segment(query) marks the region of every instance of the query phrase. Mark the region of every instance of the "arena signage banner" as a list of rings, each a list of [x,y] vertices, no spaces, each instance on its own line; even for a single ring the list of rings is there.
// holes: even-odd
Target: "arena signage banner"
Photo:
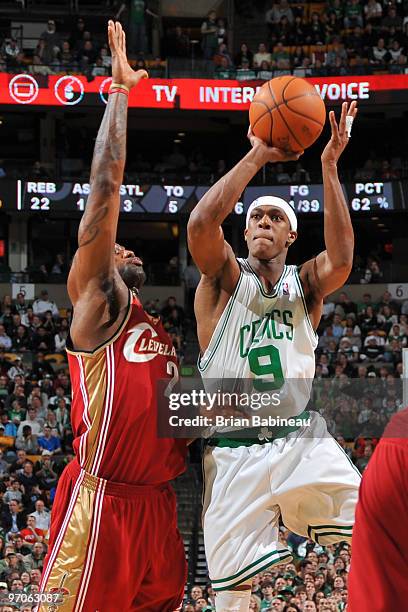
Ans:
[[[224,80],[214,79],[149,79],[140,83],[137,89],[131,92],[128,106],[136,108],[228,111],[246,111],[263,81]],[[92,81],[81,75],[35,76],[28,74],[16,74],[0,73],[0,105],[16,105],[72,107],[89,105],[102,107],[107,102],[108,92],[111,81],[111,77],[95,77]],[[345,100],[357,100],[362,104],[399,103],[408,102],[408,75],[377,75],[373,76],[322,77],[306,79],[312,83],[325,102],[329,104],[340,103]]]

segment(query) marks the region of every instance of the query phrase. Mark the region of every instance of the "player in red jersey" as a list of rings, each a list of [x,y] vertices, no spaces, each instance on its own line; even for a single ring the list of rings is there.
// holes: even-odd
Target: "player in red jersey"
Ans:
[[[359,493],[352,543],[352,558],[348,583],[349,595],[348,612],[397,612],[408,609],[408,408],[394,415],[387,427],[363,475]]]
[[[71,415],[76,459],[66,468],[60,480],[53,508],[49,552],[45,563],[40,591],[48,593],[63,589],[65,602],[57,607],[59,612],[102,612],[127,611],[171,612],[177,609],[182,601],[186,572],[183,543],[177,529],[175,495],[168,482],[185,470],[186,443],[182,440],[158,439],[156,431],[156,384],[159,379],[176,379],[178,375],[176,354],[171,341],[159,320],[151,317],[144,311],[138,297],[138,291],[144,280],[142,262],[134,253],[115,243],[120,204],[119,192],[125,165],[128,91],[148,75],[143,69],[135,73],[127,64],[124,32],[119,23],[108,22],[108,34],[112,57],[113,82],[103,120],[97,137],[91,171],[91,193],[79,228],[78,247],[68,279],[68,291],[74,306],[68,353],[73,395]],[[48,602],[38,608],[44,612],[51,610]]]

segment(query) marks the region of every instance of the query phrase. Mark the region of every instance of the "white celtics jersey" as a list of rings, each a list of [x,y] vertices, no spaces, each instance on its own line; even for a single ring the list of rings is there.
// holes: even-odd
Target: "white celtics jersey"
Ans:
[[[246,259],[238,259],[241,272],[235,291],[229,300],[219,320],[205,353],[200,357],[198,365],[206,389],[218,387],[226,390],[223,380],[236,380],[239,387],[239,381],[246,380],[259,392],[274,389],[286,390],[286,400],[274,414],[296,416],[304,410],[308,402],[311,384],[315,371],[315,358],[314,353],[318,340],[309,318],[299,274],[296,266],[285,266],[279,280],[270,294],[266,292],[259,278]],[[232,391],[230,381],[227,390]]]

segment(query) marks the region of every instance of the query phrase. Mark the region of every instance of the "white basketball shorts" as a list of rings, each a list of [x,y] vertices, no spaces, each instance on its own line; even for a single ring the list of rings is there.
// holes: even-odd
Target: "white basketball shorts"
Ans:
[[[332,544],[343,540],[350,541],[361,476],[357,469],[327,430],[325,421],[317,412],[310,412],[311,423],[310,427],[302,427],[283,438],[278,438],[266,443],[257,443],[247,446],[225,447],[225,440],[222,446],[206,446],[203,459],[205,485],[204,496],[203,521],[205,548],[210,577],[215,590],[226,590],[244,582],[256,574],[275,564],[287,563],[292,560],[291,552],[278,542],[279,517],[289,530],[323,545]]]

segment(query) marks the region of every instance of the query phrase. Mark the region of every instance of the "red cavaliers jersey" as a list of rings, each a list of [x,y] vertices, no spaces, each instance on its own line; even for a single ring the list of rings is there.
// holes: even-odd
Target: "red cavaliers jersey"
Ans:
[[[160,321],[154,324],[143,309],[138,299],[130,294],[128,312],[121,326],[112,339],[91,352],[67,350],[72,388],[71,418],[74,436],[73,448],[81,467],[91,474],[108,480],[133,484],[159,484],[173,479],[185,470],[186,440],[157,438],[157,380],[178,377],[176,352]]]

